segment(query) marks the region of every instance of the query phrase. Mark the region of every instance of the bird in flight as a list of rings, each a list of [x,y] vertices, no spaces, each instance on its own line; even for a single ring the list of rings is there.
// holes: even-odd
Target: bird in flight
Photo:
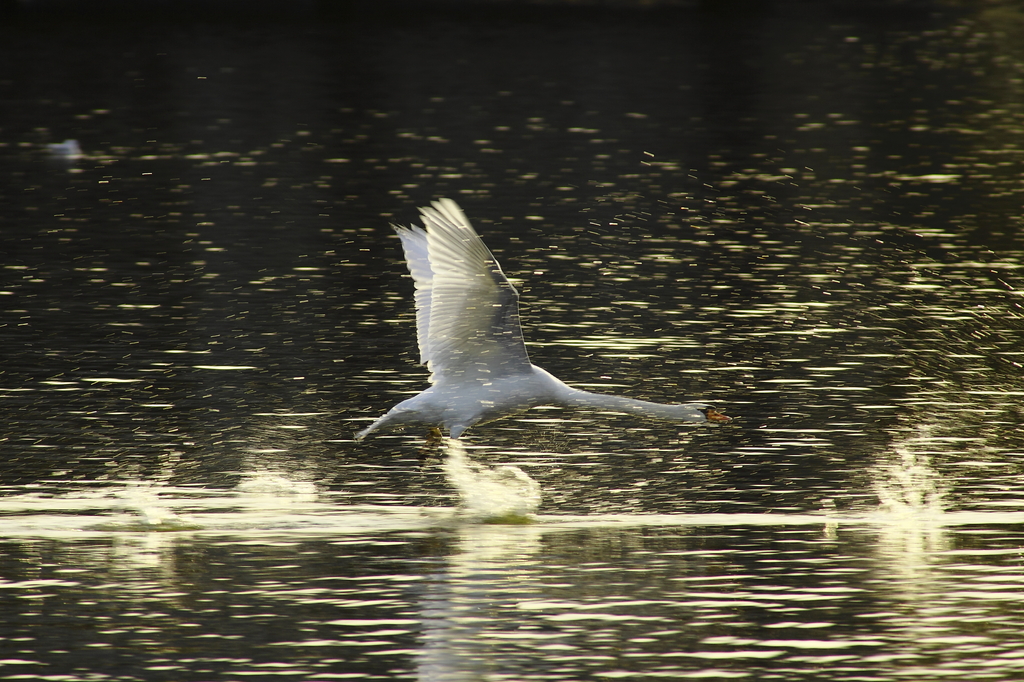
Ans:
[[[678,422],[730,422],[731,418],[703,403],[663,404],[574,389],[531,362],[523,339],[518,306],[518,293],[455,201],[442,199],[420,209],[424,226],[393,226],[401,241],[415,288],[416,321],[420,361],[430,372],[431,387],[402,402],[355,435],[358,441],[375,432],[413,424],[427,425],[436,436],[440,427],[448,430],[451,438],[458,438],[470,427],[543,405],[602,410]]]

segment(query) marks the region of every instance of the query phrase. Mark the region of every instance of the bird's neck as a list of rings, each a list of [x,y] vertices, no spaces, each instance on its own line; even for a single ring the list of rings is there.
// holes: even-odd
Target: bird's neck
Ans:
[[[679,405],[671,405],[638,400],[624,397],[596,393],[570,388],[562,398],[562,404],[568,407],[603,410],[639,415],[653,418],[670,420],[679,418],[681,410]]]

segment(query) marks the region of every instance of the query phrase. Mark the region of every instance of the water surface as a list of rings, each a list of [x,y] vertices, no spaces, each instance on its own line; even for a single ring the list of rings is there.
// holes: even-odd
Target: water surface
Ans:
[[[421,13],[393,22],[369,14],[276,16],[66,20],[34,11],[3,27],[0,92],[0,158],[7,179],[0,211],[0,397],[4,410],[0,475],[0,678],[33,680],[386,679],[454,680],[711,679],[805,680],[1018,679],[1023,659],[1021,607],[1024,321],[1022,306],[1023,18],[1007,4],[975,11],[933,3],[863,13],[845,4],[782,4],[738,15],[697,9],[458,15]],[[574,386],[659,401],[709,400],[736,417],[730,426],[683,426],[548,407],[471,430],[463,452],[428,448],[418,431],[353,442],[353,432],[426,384],[416,360],[411,287],[388,223],[415,221],[417,207],[441,195],[458,200],[519,288],[531,358]],[[46,145],[77,139],[85,156],[64,158]]]

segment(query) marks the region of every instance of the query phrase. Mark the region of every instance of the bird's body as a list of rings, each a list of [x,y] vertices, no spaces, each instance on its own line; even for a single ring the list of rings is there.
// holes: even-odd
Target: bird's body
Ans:
[[[660,404],[574,389],[529,361],[519,320],[518,294],[454,200],[442,199],[420,210],[426,228],[394,226],[401,240],[414,283],[420,360],[431,372],[431,387],[400,403],[355,436],[358,440],[378,430],[414,424],[445,427],[455,439],[475,424],[487,422],[540,405],[555,405],[611,411],[682,422],[727,421],[731,420],[705,404]]]

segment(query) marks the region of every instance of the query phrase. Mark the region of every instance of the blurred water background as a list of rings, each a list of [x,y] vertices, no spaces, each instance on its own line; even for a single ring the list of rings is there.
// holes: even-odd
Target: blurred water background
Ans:
[[[489,3],[36,3],[3,4],[0,53],[0,680],[606,680],[610,679],[893,680],[1019,680],[1024,673],[1024,310],[1024,11],[1017,2],[821,1],[563,4]],[[519,288],[532,360],[575,386],[660,401],[709,400],[736,418],[729,426],[683,427],[622,416],[543,408],[472,430],[463,444],[429,448],[418,431],[354,443],[351,434],[426,382],[416,354],[410,282],[389,222],[414,222],[417,207],[443,195],[458,200]]]

